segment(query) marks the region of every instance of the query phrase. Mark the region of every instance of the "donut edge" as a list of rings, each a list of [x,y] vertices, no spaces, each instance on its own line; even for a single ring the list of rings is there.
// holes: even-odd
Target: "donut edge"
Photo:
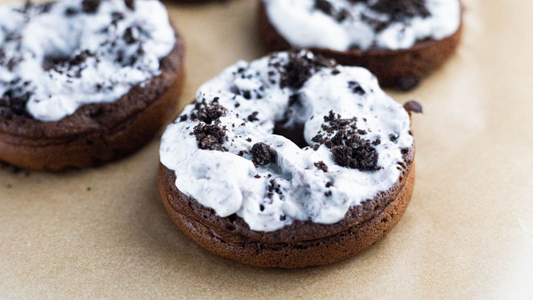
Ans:
[[[345,52],[319,48],[309,48],[313,52],[334,59],[341,65],[357,66],[366,68],[378,78],[381,87],[408,90],[414,88],[422,78],[427,77],[442,66],[456,51],[462,39],[464,21],[461,15],[461,24],[458,30],[452,35],[441,40],[428,40],[417,43],[409,49],[395,50],[376,50],[362,51],[354,48]],[[293,48],[290,44],[277,30],[269,20],[264,2],[260,0],[257,21],[257,30],[264,45],[271,52],[287,50]],[[406,86],[402,83],[405,79],[415,80],[416,84],[412,86]],[[461,2],[461,14],[464,15],[464,7]]]
[[[164,206],[171,218],[181,231],[199,245],[213,253],[247,265],[266,268],[299,268],[331,264],[351,257],[367,249],[381,240],[391,231],[401,218],[410,202],[414,188],[415,178],[415,165],[413,161],[406,179],[397,196],[370,219],[366,222],[354,225],[340,232],[333,235],[314,240],[279,244],[274,245],[257,242],[241,244],[223,240],[214,230],[174,210],[171,204],[172,199],[171,186],[174,182],[169,182],[165,174],[167,168],[160,164],[158,175],[159,189]]]

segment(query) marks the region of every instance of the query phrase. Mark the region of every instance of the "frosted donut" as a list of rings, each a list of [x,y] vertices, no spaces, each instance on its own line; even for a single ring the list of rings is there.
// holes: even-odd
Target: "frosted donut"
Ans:
[[[146,143],[173,113],[180,87],[184,47],[181,39],[171,26],[166,9],[159,1],[151,0],[138,1],[128,0],[65,0],[45,4],[5,5],[0,7],[0,160],[25,168],[57,170],[69,167],[89,167],[124,156]]]
[[[410,113],[381,90],[375,77],[363,68],[341,66],[330,60],[314,56],[310,51],[276,53],[250,63],[240,61],[200,87],[194,104],[187,106],[181,115],[164,133],[160,149],[161,164],[159,175],[160,190],[166,209],[180,228],[200,245],[217,254],[248,264],[264,267],[283,267],[288,268],[327,264],[352,256],[380,240],[398,221],[410,200],[414,182],[414,141],[410,131]],[[411,110],[420,111],[419,106],[411,104]]]
[[[336,59],[340,64],[361,66],[367,68],[377,76],[382,86],[397,87],[407,90],[417,86],[421,78],[427,76],[442,65],[454,52],[461,38],[462,21],[461,0],[262,0],[259,12],[259,32],[271,51],[278,51],[293,48],[312,48],[314,52]]]

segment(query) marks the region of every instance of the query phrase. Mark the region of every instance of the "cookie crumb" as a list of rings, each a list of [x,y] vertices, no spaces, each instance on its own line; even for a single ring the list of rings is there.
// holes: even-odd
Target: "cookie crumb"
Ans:
[[[411,113],[418,113],[422,114],[423,112],[423,108],[421,104],[415,101],[410,101],[404,104],[404,106],[405,110]]]
[[[316,9],[321,11],[328,15],[332,15],[333,11],[333,7],[331,3],[329,1],[325,0],[315,0],[315,7]]]
[[[395,22],[401,22],[414,17],[419,16],[423,18],[428,18],[431,14],[427,8],[425,0],[381,0],[375,1],[371,8],[376,11],[387,14],[391,16],[390,23]],[[360,1],[362,0],[355,0]]]
[[[218,125],[199,124],[194,127],[194,131],[192,132],[196,137],[199,149],[208,150],[227,151],[227,149],[222,146],[225,140],[226,135],[225,130]]]
[[[125,2],[126,7],[127,7],[131,10],[135,10],[135,5],[134,0],[124,0]]]
[[[82,3],[82,11],[85,13],[89,14],[93,14],[97,12],[100,5],[101,0],[83,0]]]
[[[266,165],[272,162],[272,155],[270,147],[267,144],[260,142],[253,145],[251,150],[252,154],[252,160],[254,164],[259,165]]]
[[[247,117],[247,120],[251,122],[258,121],[259,119],[258,120],[257,116],[259,113],[260,112],[255,111]]]
[[[323,161],[319,161],[314,163],[315,167],[316,167],[326,173],[328,172],[328,167]]]
[[[348,86],[352,92],[353,93],[361,96],[366,94],[365,90],[364,90],[358,82],[353,81],[349,81],[348,84]]]
[[[324,67],[331,67],[335,66],[334,61],[325,58],[319,55],[317,55],[311,58],[306,55],[302,55],[299,51],[291,51],[289,54],[289,58],[288,62],[284,68],[275,63],[270,65],[276,67],[280,70],[280,87],[283,88],[289,87],[295,89],[300,89],[311,76]]]

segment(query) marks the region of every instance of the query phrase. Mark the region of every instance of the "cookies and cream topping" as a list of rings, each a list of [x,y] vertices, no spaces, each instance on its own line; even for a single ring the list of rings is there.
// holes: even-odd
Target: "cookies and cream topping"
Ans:
[[[203,205],[213,209],[218,216],[225,217],[235,214],[243,218],[253,231],[272,231],[282,228],[296,220],[310,220],[317,223],[330,224],[341,221],[349,209],[388,190],[398,182],[402,171],[406,166],[402,154],[413,146],[413,138],[410,134],[410,118],[405,109],[381,90],[375,77],[365,69],[356,67],[344,67],[305,51],[276,53],[250,63],[240,61],[200,87],[194,103],[186,107],[181,115],[164,133],[160,149],[161,163],[175,172],[177,188]]]
[[[417,42],[428,39],[440,40],[452,35],[458,30],[461,23],[461,5],[459,0],[263,0],[269,20],[279,33],[293,46],[303,48],[319,48],[344,51],[354,48],[365,50],[374,49],[389,49],[394,50],[411,48]]]
[[[23,115],[43,121],[57,121],[75,112],[80,106],[91,103],[114,102],[129,91],[133,86],[145,83],[152,78],[160,74],[159,60],[170,53],[175,43],[175,35],[169,21],[166,9],[160,1],[154,0],[63,0],[44,4],[6,5],[0,7],[0,115],[6,116]]]

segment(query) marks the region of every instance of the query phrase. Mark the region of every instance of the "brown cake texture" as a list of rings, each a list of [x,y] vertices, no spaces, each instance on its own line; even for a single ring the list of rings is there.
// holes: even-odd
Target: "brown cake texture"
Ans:
[[[403,151],[404,162],[400,178],[394,186],[357,206],[352,207],[341,221],[334,224],[321,224],[310,221],[295,221],[291,224],[273,232],[252,231],[244,220],[235,214],[228,217],[217,216],[214,210],[203,206],[194,199],[181,192],[176,186],[176,177],[173,171],[160,164],[158,177],[161,196],[165,207],[172,219],[184,233],[201,246],[218,255],[246,264],[259,267],[296,268],[329,264],[343,260],[355,255],[375,244],[394,228],[404,213],[411,199],[415,182],[414,145]]]
[[[426,77],[439,68],[453,55],[461,40],[463,29],[462,23],[460,28],[452,35],[441,40],[426,40],[420,41],[410,48],[400,50],[374,49],[363,51],[357,48],[353,48],[347,51],[338,51],[320,48],[309,49],[314,52],[336,60],[339,64],[364,67],[373,73],[379,80],[380,86],[396,88],[406,91],[417,87],[422,78]],[[264,2],[260,1],[258,13],[258,32],[269,51],[281,51],[294,48],[277,30],[269,20]]]
[[[135,151],[152,139],[159,129],[175,117],[178,100],[184,81],[183,57],[185,52],[183,38],[175,31],[176,41],[174,47],[168,55],[160,60],[160,68],[161,74],[151,79],[146,85],[137,85],[115,102],[107,103],[87,104],[77,109],[74,114],[55,122],[42,122],[27,115],[7,114],[0,115],[0,160],[13,165],[27,169],[56,171],[68,168],[78,168],[93,167],[109,161],[121,158]]]

